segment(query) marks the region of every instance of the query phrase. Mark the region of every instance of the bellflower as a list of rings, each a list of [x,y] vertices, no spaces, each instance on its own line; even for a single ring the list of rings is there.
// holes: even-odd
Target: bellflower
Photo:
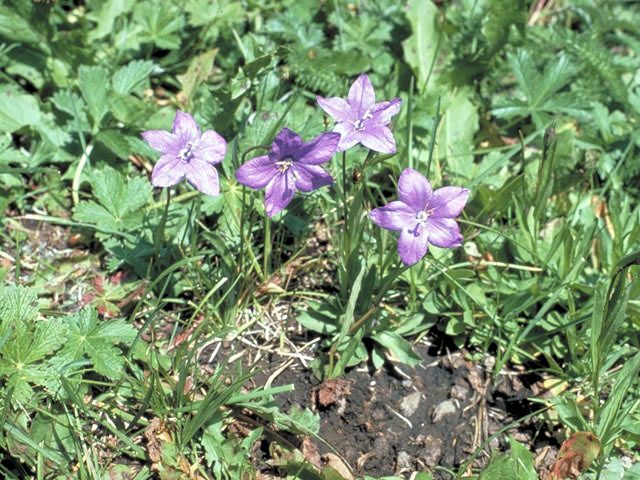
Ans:
[[[177,184],[182,178],[186,178],[196,189],[205,194],[215,196],[219,196],[219,182],[218,173],[214,165],[221,162],[226,153],[227,143],[218,133],[212,130],[207,130],[202,134],[193,116],[178,110],[173,123],[173,133],[161,130],[153,130],[142,132],[143,137],[151,147],[162,153],[152,172],[151,182],[154,187],[167,187]]]
[[[398,186],[398,200],[373,210],[369,216],[379,227],[400,232],[398,243],[398,253],[403,263],[408,266],[415,265],[427,252],[429,243],[442,248],[450,248],[460,246],[463,239],[454,218],[458,216],[466,204],[470,191],[460,187],[444,187],[433,191],[429,181],[420,172],[406,168],[399,177]]]
[[[341,134],[338,151],[344,151],[359,143],[372,150],[382,153],[395,153],[396,149],[395,140],[391,131],[388,126],[391,121],[391,117],[397,114],[401,107],[402,100],[398,98],[387,101],[376,103],[374,89],[368,76],[362,72],[351,86],[346,100],[336,97],[330,98],[316,97],[319,106],[337,122],[333,130]]]
[[[331,132],[326,132],[306,143],[292,130],[284,128],[275,138],[269,155],[253,158],[238,168],[235,175],[238,182],[251,188],[258,189],[265,188],[265,206],[267,214],[271,217],[286,207],[292,199],[296,189],[306,192],[334,183],[333,178],[319,165],[328,161],[335,152],[340,138],[339,134]]]

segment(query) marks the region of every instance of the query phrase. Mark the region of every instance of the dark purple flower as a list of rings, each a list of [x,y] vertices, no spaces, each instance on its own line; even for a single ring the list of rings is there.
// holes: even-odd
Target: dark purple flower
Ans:
[[[163,153],[152,170],[151,184],[156,187],[167,187],[177,184],[184,176],[198,190],[203,193],[214,196],[219,196],[219,180],[217,171],[214,165],[222,161],[226,153],[227,143],[218,133],[209,129],[202,134],[192,115],[178,110],[173,123],[173,133],[161,130],[153,130],[142,132],[143,137],[151,147]]]
[[[296,189],[306,192],[334,183],[333,178],[319,165],[329,160],[336,150],[340,137],[337,133],[327,132],[318,136],[311,141],[306,143],[294,132],[285,127],[274,139],[271,151],[268,155],[253,158],[238,168],[235,175],[238,182],[251,188],[258,189],[265,188],[265,206],[267,214],[271,217],[286,207],[292,199]]]
[[[415,265],[427,252],[429,243],[442,248],[460,247],[463,239],[454,218],[460,214],[466,203],[469,195],[469,190],[461,187],[444,187],[433,191],[429,182],[420,172],[406,168],[399,177],[398,186],[398,195],[400,200],[391,202],[384,206],[374,209],[369,216],[379,226],[386,229],[400,232],[398,243],[398,253],[403,263],[408,266]]]
[[[337,151],[343,151],[359,143],[372,150],[382,153],[395,153],[396,149],[395,141],[392,133],[388,126],[392,117],[398,113],[401,107],[402,100],[396,97],[390,101],[375,103],[375,93],[369,77],[363,72],[351,86],[346,100],[337,97],[329,98],[317,97],[317,102],[324,111],[336,120],[334,131],[342,134]]]

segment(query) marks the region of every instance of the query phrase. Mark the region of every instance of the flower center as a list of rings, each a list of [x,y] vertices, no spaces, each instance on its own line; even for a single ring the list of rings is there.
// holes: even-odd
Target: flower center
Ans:
[[[409,233],[410,233],[417,237],[420,236],[420,227],[425,227],[427,223],[429,217],[433,214],[435,209],[428,209],[428,204],[425,208],[416,214],[416,224],[412,231],[410,228]]]
[[[190,162],[190,161],[194,156],[193,150],[194,146],[191,142],[188,142],[184,148],[180,150],[178,157],[184,162],[186,163]]]
[[[361,119],[356,120],[354,123],[354,130],[359,131],[360,131],[364,130],[365,126],[365,121],[373,117],[369,110],[367,110]]]
[[[291,156],[287,156],[282,159],[282,160],[274,162],[277,167],[279,173],[285,173],[293,164],[293,159]]]

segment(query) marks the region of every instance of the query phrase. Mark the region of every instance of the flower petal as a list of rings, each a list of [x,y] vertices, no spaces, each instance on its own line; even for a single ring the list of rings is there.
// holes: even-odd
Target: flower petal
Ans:
[[[210,163],[194,158],[185,166],[185,175],[188,181],[198,190],[202,193],[213,196],[218,196],[220,191],[219,186],[219,179],[217,169]]]
[[[448,186],[435,190],[429,202],[429,208],[434,209],[433,216],[438,217],[442,217],[453,218],[459,216],[467,202],[469,194],[469,190],[464,188],[452,186]]]
[[[409,205],[401,201],[393,201],[384,206],[376,208],[370,212],[369,216],[374,223],[383,228],[394,231],[399,231],[411,227],[416,222],[416,211],[412,209]]]
[[[333,156],[336,151],[339,142],[341,138],[340,134],[336,132],[326,132],[319,135],[309,142],[303,144],[294,158],[296,162],[308,165],[318,165],[326,162]]]
[[[398,193],[399,199],[412,207],[417,212],[423,210],[432,197],[432,188],[428,180],[420,173],[410,168],[406,168],[399,177],[398,184]]]
[[[270,154],[271,161],[278,161],[283,159],[284,157],[289,156],[295,159],[296,152],[300,149],[303,144],[303,142],[299,135],[287,128],[283,128],[275,138],[272,146],[272,150]]]
[[[298,162],[292,166],[297,177],[295,180],[295,187],[301,191],[308,192],[324,186],[333,184],[334,180],[332,176],[321,167],[316,165],[306,165]]]
[[[361,131],[355,131],[353,125],[349,123],[337,123],[334,128],[334,132],[338,133],[341,135],[339,143],[337,149],[338,153],[344,151],[352,147],[356,144],[360,142],[361,135]]]
[[[319,106],[337,122],[347,122],[355,120],[352,110],[348,103],[344,99],[336,97],[328,98],[317,96],[316,99]]]
[[[173,123],[173,133],[177,136],[186,144],[188,142],[195,143],[200,137],[200,130],[195,120],[192,115],[178,110]]]
[[[463,238],[459,231],[458,225],[454,220],[450,218],[430,217],[427,222],[426,229],[428,230],[429,242],[438,247],[445,248],[450,248],[460,246],[462,243]]]
[[[398,97],[388,101],[381,102],[375,104],[369,113],[373,116],[372,123],[378,125],[387,125],[391,122],[391,117],[399,113],[402,103],[402,99]]]
[[[360,143],[370,149],[382,153],[391,154],[396,152],[396,147],[395,140],[391,131],[388,127],[380,125],[378,126],[367,125],[364,129],[360,131]]]
[[[152,172],[151,181],[152,185],[156,187],[168,187],[177,184],[185,175],[184,162],[174,155],[168,154],[161,156],[155,165]]]
[[[274,162],[267,155],[254,158],[245,163],[237,169],[235,176],[238,182],[251,188],[258,189],[264,188],[278,173],[278,169]]]
[[[401,232],[398,241],[398,253],[403,263],[408,266],[411,266],[415,264],[424,257],[427,252],[430,239],[426,228],[416,224],[415,227],[409,228],[404,228]]]
[[[375,104],[375,93],[369,77],[365,73],[361,73],[351,86],[349,92],[347,99],[348,103],[354,114],[353,118],[357,119],[362,118],[367,111]]]
[[[292,175],[286,173],[284,174],[279,174],[273,177],[266,187],[265,196],[265,206],[268,216],[271,217],[286,207],[292,199],[295,192],[295,186],[293,180]]]
[[[179,137],[176,136],[169,132],[162,130],[151,130],[140,133],[142,136],[152,148],[164,154],[170,154],[177,155],[182,147],[182,143]]]
[[[211,164],[216,164],[222,161],[222,160],[226,154],[227,148],[227,144],[223,137],[220,136],[216,131],[208,130],[203,133],[199,141],[193,150],[194,155],[198,158]]]

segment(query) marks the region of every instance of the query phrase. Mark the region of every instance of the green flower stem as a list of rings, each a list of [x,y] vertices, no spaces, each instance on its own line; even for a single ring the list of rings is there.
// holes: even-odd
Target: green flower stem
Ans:
[[[154,256],[157,261],[160,249],[164,245],[165,241],[165,229],[166,223],[168,216],[168,212],[171,199],[171,193],[170,189],[166,189],[166,199],[165,208],[159,224],[154,234]]]
[[[271,222],[265,210],[264,219],[264,247],[263,270],[265,279],[269,278],[271,267],[270,268],[271,258]]]
[[[400,264],[383,280],[381,289],[377,296],[375,297],[369,310],[353,323],[348,332],[348,335],[352,335],[377,309],[382,301],[387,292],[390,288],[395,280],[398,278],[410,268],[402,264]]]
[[[346,151],[342,151],[342,176],[343,210],[344,226],[343,247],[345,255],[344,262],[345,266],[347,265],[348,259],[350,255],[350,242],[349,219],[349,208],[347,200],[347,188],[346,165]]]

